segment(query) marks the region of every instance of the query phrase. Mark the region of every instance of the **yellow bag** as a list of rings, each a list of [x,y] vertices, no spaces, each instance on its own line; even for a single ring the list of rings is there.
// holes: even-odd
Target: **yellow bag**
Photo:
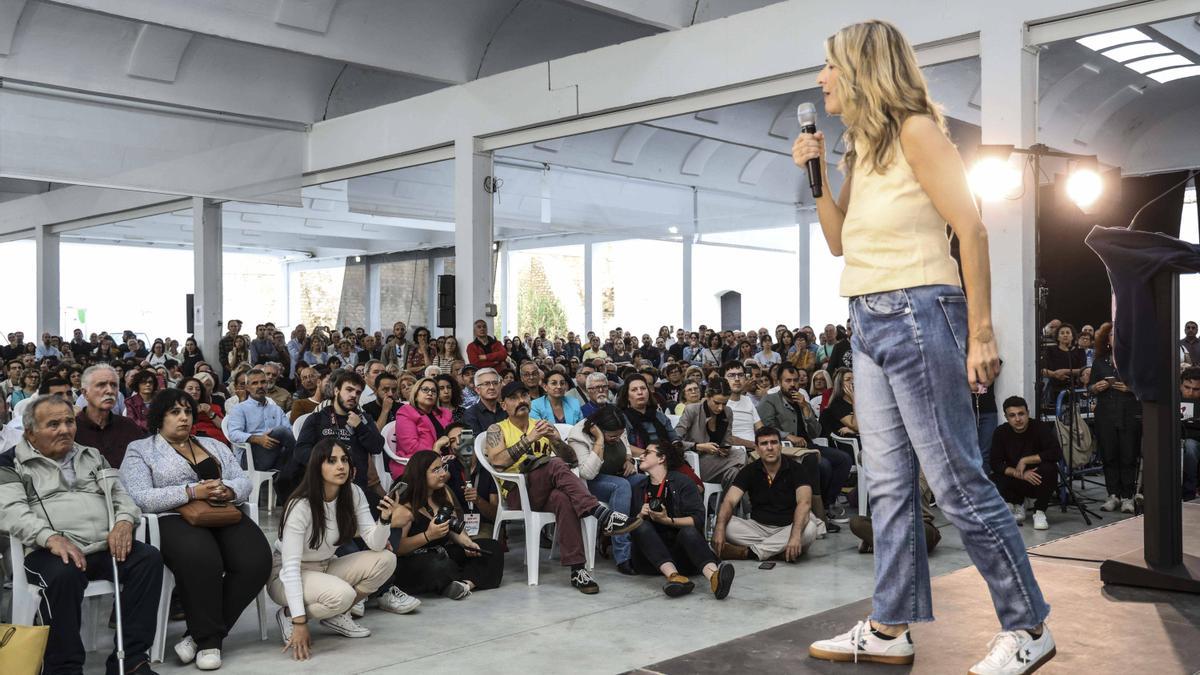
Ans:
[[[32,626],[5,624],[0,624],[0,673],[7,675],[36,675],[40,673],[48,638],[49,626]]]

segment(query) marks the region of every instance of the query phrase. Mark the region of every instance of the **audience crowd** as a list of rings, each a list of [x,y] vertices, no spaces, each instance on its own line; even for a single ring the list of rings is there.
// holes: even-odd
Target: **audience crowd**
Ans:
[[[52,336],[28,343],[21,332],[7,334],[0,391],[0,529],[24,548],[25,566],[42,590],[40,618],[51,627],[44,673],[80,673],[85,655],[79,630],[86,581],[111,578],[114,559],[120,575],[127,672],[149,673],[164,564],[172,573],[186,633],[173,648],[180,660],[207,671],[222,666],[222,640],[263,587],[280,607],[276,616],[287,651],[300,660],[311,653],[310,619],[347,638],[371,635],[357,620],[371,607],[399,614],[414,611],[428,594],[458,600],[501,585],[505,552],[524,543],[494,524],[500,506],[554,513],[554,536],[571,585],[587,595],[600,590],[586,563],[591,531],[622,574],[661,575],[667,597],[687,595],[700,575],[718,600],[731,593],[735,559],[799,561],[817,538],[838,533],[857,503],[858,440],[849,326],[736,330],[660,328],[655,336],[622,331],[494,337],[481,319],[464,351],[456,339],[397,322],[389,333],[299,325],[286,334],[267,322],[244,335],[241,321],[230,320],[214,354],[203,355],[194,338],[145,340],[134,333]],[[982,387],[973,393],[983,463],[1018,522],[1048,529],[1046,512],[1076,451],[1060,428],[1074,410],[1093,431],[1110,510],[1136,511],[1139,488],[1141,406],[1113,364],[1111,324],[1076,328],[1055,319],[1042,330],[1040,406]],[[1184,499],[1195,499],[1200,455],[1200,341],[1191,320],[1179,344]],[[278,536],[271,542],[257,524],[258,507],[283,507]],[[160,539],[152,546],[133,537],[139,521],[157,516]],[[252,503],[256,480],[273,480],[274,503]],[[870,521],[864,515],[851,527],[870,551]],[[524,488],[506,477],[523,474]]]

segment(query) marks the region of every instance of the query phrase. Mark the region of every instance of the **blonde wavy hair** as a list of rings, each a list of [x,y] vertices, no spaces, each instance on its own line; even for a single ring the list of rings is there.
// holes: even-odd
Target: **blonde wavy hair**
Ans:
[[[874,20],[846,26],[825,41],[827,61],[839,71],[834,89],[842,104],[842,116],[846,129],[846,149],[841,168],[849,173],[861,160],[866,168],[881,171],[891,165],[903,122],[912,115],[929,115],[945,134],[946,126],[940,106],[930,98],[927,83],[917,63],[914,51],[899,29],[889,22]],[[855,147],[855,140],[862,140],[869,151],[869,157],[860,158]]]

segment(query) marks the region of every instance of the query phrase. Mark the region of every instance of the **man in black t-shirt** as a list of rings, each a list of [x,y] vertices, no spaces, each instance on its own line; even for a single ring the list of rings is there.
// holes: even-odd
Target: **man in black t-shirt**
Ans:
[[[1007,424],[1000,425],[994,432],[990,456],[993,478],[1019,525],[1024,525],[1026,512],[1025,503],[1027,499],[1034,499],[1034,529],[1047,530],[1046,510],[1050,499],[1056,490],[1058,477],[1058,463],[1062,457],[1062,450],[1053,424],[1031,419],[1026,401],[1017,395],[1004,400],[1003,410]]]
[[[721,559],[746,559],[751,552],[760,560],[767,560],[783,552],[786,562],[795,562],[818,536],[820,522],[811,512],[812,494],[819,484],[818,453],[814,451],[783,462],[780,431],[764,426],[755,431],[755,444],[759,459],[741,469],[726,492],[721,504],[712,540],[713,547]],[[744,495],[748,495],[751,506],[750,519],[734,517],[732,512]]]

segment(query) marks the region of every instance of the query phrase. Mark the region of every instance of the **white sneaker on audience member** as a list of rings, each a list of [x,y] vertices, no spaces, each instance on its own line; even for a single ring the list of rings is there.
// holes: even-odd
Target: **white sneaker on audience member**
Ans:
[[[1121,512],[1131,514],[1135,513],[1135,504],[1132,498],[1121,499]]]
[[[1036,510],[1033,515],[1034,530],[1044,530],[1048,529],[1048,523],[1046,515],[1044,511]]]
[[[1042,635],[1036,639],[1025,630],[1003,631],[996,635],[989,644],[989,653],[983,660],[975,664],[969,671],[970,675],[1021,675],[1034,672],[1056,655],[1056,649],[1054,641],[1048,628],[1043,624]]]
[[[281,631],[282,640],[285,645],[289,644],[293,629],[293,625],[290,618],[287,614],[286,608],[282,607],[276,611],[276,619]]]
[[[320,624],[337,633],[349,638],[363,638],[371,636],[371,631],[367,628],[356,623],[348,612],[320,620]]]
[[[1024,504],[1014,504],[1012,506],[1013,514],[1017,524],[1020,526],[1024,524],[1026,517],[1026,512]]]
[[[1121,506],[1122,500],[1116,495],[1109,495],[1108,499],[1104,503],[1100,508],[1103,511],[1111,512],[1116,510]]]
[[[182,663],[185,664],[191,663],[196,658],[197,650],[197,645],[191,635],[185,635],[179,642],[174,645],[174,650]]]
[[[220,649],[213,648],[198,651],[195,662],[198,669],[206,671],[219,669],[222,664],[221,653]]]
[[[377,606],[386,611],[397,614],[406,614],[413,611],[418,608],[421,604],[420,600],[406,593],[397,587],[393,586],[377,598]]]
[[[827,640],[820,640],[810,644],[809,653],[811,657],[824,660],[846,662],[872,661],[882,663],[904,665],[914,663],[914,649],[909,630],[892,639],[881,638],[873,631],[869,619],[858,623],[849,631]]]
[[[360,600],[350,607],[349,612],[352,618],[360,618],[365,616],[366,602],[366,598]]]

